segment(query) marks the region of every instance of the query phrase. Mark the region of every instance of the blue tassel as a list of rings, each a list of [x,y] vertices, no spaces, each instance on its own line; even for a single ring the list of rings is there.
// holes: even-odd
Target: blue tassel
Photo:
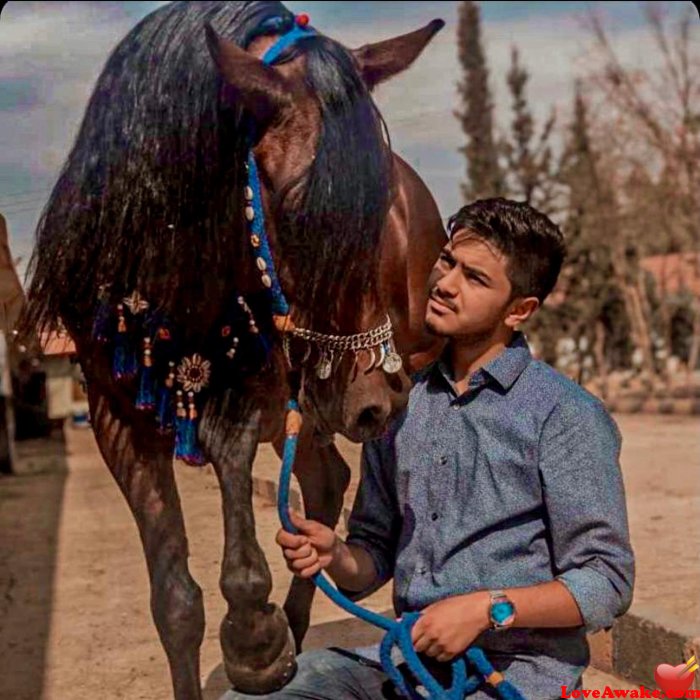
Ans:
[[[157,418],[160,432],[170,432],[173,427],[174,412],[173,410],[172,393],[168,387],[162,385],[158,392],[158,405]]]
[[[97,310],[93,324],[92,336],[97,342],[104,343],[109,342],[110,338],[111,313],[110,306],[106,301],[99,301]]]
[[[184,460],[188,452],[188,444],[191,437],[188,433],[187,427],[189,422],[186,417],[184,418],[177,416],[175,424],[176,429],[175,438],[175,459]]]
[[[176,422],[175,457],[189,465],[194,466],[200,466],[205,465],[206,461],[197,441],[196,430],[196,422],[188,418],[177,417]]]
[[[113,357],[113,367],[112,369],[114,378],[118,380],[122,379],[125,374],[125,367],[126,361],[125,356],[126,352],[123,344],[123,340],[119,339],[115,345]]]
[[[151,411],[155,409],[155,382],[153,376],[153,367],[143,365],[141,371],[139,389],[136,401],[136,407],[138,410]]]
[[[136,374],[138,370],[137,358],[132,348],[129,347],[126,336],[119,332],[116,339],[113,360],[113,375],[116,380],[123,380],[133,378]]]

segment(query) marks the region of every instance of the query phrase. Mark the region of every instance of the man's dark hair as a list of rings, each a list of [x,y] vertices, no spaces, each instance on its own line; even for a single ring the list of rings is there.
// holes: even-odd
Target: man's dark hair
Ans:
[[[508,258],[507,273],[512,286],[512,296],[536,296],[541,304],[555,286],[566,254],[566,246],[560,230],[549,218],[526,203],[499,198],[491,198],[476,201],[463,207],[448,220],[448,230],[450,238],[458,231],[466,229],[477,238],[494,247]]]

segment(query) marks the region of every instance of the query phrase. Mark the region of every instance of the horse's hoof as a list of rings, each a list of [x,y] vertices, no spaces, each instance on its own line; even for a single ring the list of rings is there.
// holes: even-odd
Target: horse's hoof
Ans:
[[[263,616],[257,613],[250,617],[246,616],[245,625],[234,625],[227,617],[223,619],[220,632],[226,674],[233,688],[241,693],[250,694],[266,694],[281,689],[291,680],[296,671],[296,651],[294,638],[283,612],[278,606],[269,605],[273,612]]]

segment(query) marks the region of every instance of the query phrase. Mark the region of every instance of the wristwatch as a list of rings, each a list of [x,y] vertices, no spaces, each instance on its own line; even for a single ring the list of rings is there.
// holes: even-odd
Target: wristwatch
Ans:
[[[516,613],[516,609],[513,603],[502,590],[489,591],[490,599],[489,617],[491,624],[491,629],[496,630],[503,630],[511,627],[515,619]]]

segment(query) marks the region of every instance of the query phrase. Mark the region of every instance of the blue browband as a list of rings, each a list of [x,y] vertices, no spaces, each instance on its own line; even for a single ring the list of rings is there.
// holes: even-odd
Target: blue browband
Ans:
[[[300,15],[295,18],[295,22],[290,30],[280,36],[276,42],[266,51],[262,58],[263,63],[267,65],[273,64],[286,49],[291,46],[299,40],[316,34],[315,30],[307,26],[308,18],[306,15]]]

